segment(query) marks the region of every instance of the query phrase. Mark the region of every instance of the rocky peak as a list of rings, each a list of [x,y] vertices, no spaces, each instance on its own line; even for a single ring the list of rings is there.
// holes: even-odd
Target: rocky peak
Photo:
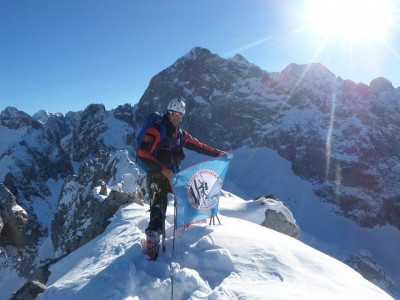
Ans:
[[[27,128],[25,127],[37,129],[42,125],[40,123],[24,112],[17,109],[18,108],[11,107],[7,107],[1,112],[0,117],[0,125],[4,126],[10,129]]]
[[[104,105],[102,104],[90,104],[90,105],[86,107],[81,116],[80,121],[79,127],[81,128],[85,126],[86,124],[91,125],[102,122],[102,120],[104,120],[106,114],[106,110]]]
[[[151,79],[149,86],[140,100],[138,104],[138,109],[136,113],[136,119],[140,125],[149,113],[156,111],[163,113],[166,111],[167,104],[171,99],[178,98],[183,98],[187,99],[187,108],[190,109],[193,100],[196,95],[192,95],[190,91],[193,85],[202,86],[206,89],[202,93],[197,99],[201,101],[207,102],[211,92],[209,84],[211,80],[218,76],[222,59],[217,55],[204,48],[195,47],[190,52],[179,59],[171,66],[158,74]],[[150,102],[148,99],[152,99]]]
[[[47,110],[42,109],[33,115],[32,117],[43,124],[45,124],[47,122],[51,115]]]
[[[296,79],[300,79],[305,76],[316,79],[320,79],[322,77],[329,77],[336,78],[336,76],[326,68],[326,67],[319,63],[313,63],[302,65],[301,65],[293,63],[287,66],[281,73],[287,77],[293,77]]]
[[[389,90],[394,90],[394,88],[391,82],[385,78],[381,77],[378,77],[380,78],[373,79],[370,84],[371,89],[377,93]]]
[[[300,79],[306,68],[306,65],[301,65],[293,63],[290,63],[281,73],[281,74],[288,78],[291,78]]]
[[[97,114],[101,114],[106,112],[105,106],[102,104],[91,104],[87,106],[83,113],[82,118],[84,118],[87,116],[92,116]]]
[[[200,77],[206,74],[211,73],[215,73],[221,59],[218,55],[212,53],[208,50],[203,48],[198,47],[193,49],[187,54],[178,60],[169,70],[173,72],[179,71],[179,79],[183,81],[201,81]]]
[[[250,63],[245,57],[239,54],[237,54],[231,59],[237,62],[243,63],[249,65]]]
[[[258,100],[262,101],[261,85],[268,88],[271,81],[267,72],[252,64],[246,64],[243,59],[236,60],[230,59],[224,59],[206,49],[194,48],[191,52],[179,59],[170,67],[153,77],[143,96],[138,103],[137,120],[141,123],[148,114],[155,111],[164,112],[169,100],[178,97],[186,98],[187,112],[183,120],[183,126],[190,131],[193,135],[202,140],[210,138],[209,124],[219,123],[211,138],[214,146],[221,147],[226,140],[232,140],[230,137],[231,133],[223,133],[219,131],[228,128],[229,124],[243,124],[244,115],[237,115],[231,103],[235,101],[261,113],[258,109]],[[238,130],[248,132],[247,125]],[[221,119],[221,115],[226,116]]]
[[[70,128],[67,123],[67,119],[64,117],[62,113],[60,113],[52,114],[45,110],[40,110],[40,111],[33,115],[32,118],[37,120],[38,121],[50,132],[54,135],[57,141],[58,144],[62,138],[71,132]]]
[[[194,47],[194,48],[190,50],[187,54],[180,59],[181,60],[205,60],[211,57],[215,56],[215,54],[212,54],[210,50],[204,48],[198,47]]]
[[[133,123],[135,110],[129,105],[120,106],[116,109],[111,111],[106,111],[104,105],[100,104],[91,104],[82,113],[71,134],[61,141],[63,148],[70,156],[74,161],[81,161],[88,157],[96,156],[101,150],[105,150],[109,151],[127,149],[133,154],[134,140],[134,127]],[[115,127],[118,133],[113,132],[111,126]]]
[[[68,132],[71,133],[75,127],[79,122],[80,118],[81,120],[82,111],[78,111],[80,112],[68,112],[64,117],[66,125],[68,129]]]
[[[133,107],[129,104],[123,104],[125,105],[120,105],[115,109],[111,111],[115,114],[115,118],[123,121],[129,124],[133,124],[134,120],[133,117],[135,109],[134,107]]]
[[[320,63],[312,63],[304,65],[300,65],[292,63],[283,70],[280,75],[278,80],[282,83],[287,86],[297,86],[306,89],[313,89],[315,90],[323,88],[323,89],[330,86],[332,88],[336,81],[336,76]]]
[[[90,155],[94,155],[97,151],[99,149],[98,144],[102,144],[102,140],[98,138],[101,134],[107,130],[107,125],[105,122],[107,115],[104,105],[100,104],[91,104],[84,110],[78,123],[75,127],[72,133],[72,137],[71,142],[72,142],[71,149],[72,153],[71,154],[72,159],[76,161],[82,161],[86,157]]]

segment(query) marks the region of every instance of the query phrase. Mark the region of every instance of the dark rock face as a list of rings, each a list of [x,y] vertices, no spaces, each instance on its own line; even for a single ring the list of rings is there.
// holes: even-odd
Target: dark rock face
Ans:
[[[379,267],[374,259],[371,254],[367,251],[363,250],[356,254],[351,255],[346,258],[345,263],[350,266],[362,275],[363,277],[377,285],[390,294],[394,297],[400,296],[397,294],[394,282],[388,278],[383,270]]]
[[[23,208],[17,204],[16,199],[10,191],[6,187],[3,183],[0,183],[0,241],[5,244],[12,245],[16,246],[17,248],[21,248],[33,242],[26,237],[28,236],[27,232],[29,229],[29,220],[27,212]]]
[[[46,289],[45,285],[37,281],[30,281],[26,283],[25,283],[17,292],[13,294],[10,300],[32,300],[36,299],[36,297]]]
[[[258,201],[262,200],[268,208],[265,211],[265,218],[261,225],[279,232],[285,234],[294,238],[299,238],[301,234],[301,230],[288,207],[285,203],[279,200],[273,195],[268,195],[257,199]]]
[[[264,221],[261,225],[275,230],[290,236],[294,238],[299,238],[301,234],[301,230],[299,226],[295,223],[293,223],[289,222],[285,216],[281,213],[274,210],[266,210],[265,215],[266,217]]]
[[[90,155],[95,154],[97,149],[102,148],[102,140],[98,138],[100,134],[104,132],[108,129],[105,123],[105,119],[107,115],[104,105],[100,104],[91,104],[86,108],[81,117],[78,124],[74,129],[72,135],[73,135],[72,152],[71,158],[77,161],[81,161]]]

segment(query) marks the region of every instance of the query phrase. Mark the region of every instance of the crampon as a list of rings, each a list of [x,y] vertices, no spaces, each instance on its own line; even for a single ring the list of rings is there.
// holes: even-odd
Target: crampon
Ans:
[[[160,239],[159,234],[152,233],[152,234],[146,236],[145,251],[150,260],[156,260],[159,254],[160,246]]]

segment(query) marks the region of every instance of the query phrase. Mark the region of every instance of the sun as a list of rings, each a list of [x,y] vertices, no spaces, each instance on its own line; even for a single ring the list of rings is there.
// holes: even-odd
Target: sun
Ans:
[[[353,42],[375,42],[384,41],[393,23],[394,6],[391,0],[310,0],[306,16],[308,25],[324,37],[328,39],[341,39]]]

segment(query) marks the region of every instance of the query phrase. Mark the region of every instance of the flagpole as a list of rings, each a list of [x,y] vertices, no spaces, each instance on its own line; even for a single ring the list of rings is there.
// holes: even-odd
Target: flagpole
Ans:
[[[170,269],[171,287],[171,300],[173,300],[174,296],[174,285],[173,264],[175,245],[176,230],[177,222],[177,200],[175,194],[174,192],[174,218],[173,239],[172,252],[170,264]]]
[[[219,225],[223,225],[222,224],[218,216],[218,214],[215,214],[211,215],[210,219],[209,226],[214,225],[215,225],[215,217],[216,217],[219,224]]]

